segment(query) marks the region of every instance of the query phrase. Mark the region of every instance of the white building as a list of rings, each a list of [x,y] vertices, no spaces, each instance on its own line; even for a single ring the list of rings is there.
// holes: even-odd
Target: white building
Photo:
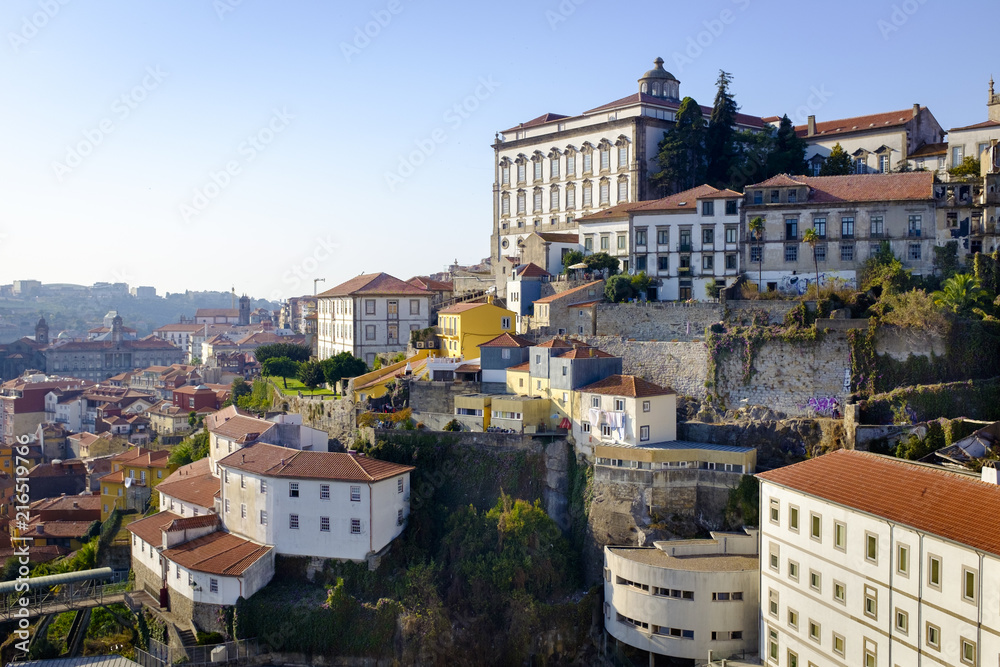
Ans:
[[[595,447],[600,444],[616,444],[635,447],[676,440],[676,393],[673,389],[665,388],[635,376],[615,374],[583,387],[577,390],[580,409],[579,417],[573,420],[573,435],[578,450],[592,458]]]
[[[615,640],[651,653],[649,665],[654,665],[654,654],[692,660],[703,665],[707,659],[722,659],[756,652],[758,644],[759,610],[759,563],[757,530],[740,533],[712,533],[709,540],[656,541],[653,547],[604,547],[605,629]]]
[[[761,474],[761,653],[768,665],[863,665],[867,667],[925,665],[994,665],[1000,658],[1000,523],[992,509],[1000,503],[1000,489],[994,477],[990,484],[974,476],[864,452],[841,450],[800,463]]]
[[[657,161],[658,145],[667,130],[672,129],[681,100],[678,80],[663,68],[663,59],[657,58],[652,69],[638,79],[638,92],[573,116],[548,113],[503,131],[495,141],[494,230],[491,240],[491,256],[495,272],[502,271],[501,257],[516,254],[518,242],[532,232],[577,232],[577,218],[618,204],[645,200],[655,196],[649,185],[649,176],[660,170]],[[761,130],[765,125],[760,117],[737,114],[736,129]],[[509,276],[497,274],[496,281],[499,290],[504,290]],[[711,111],[710,107],[702,107],[706,119]]]
[[[209,447],[209,458],[214,471],[215,464],[233,452],[257,442],[264,442],[292,449],[301,450],[328,451],[328,434],[324,431],[304,426],[302,422],[302,416],[298,414],[280,414],[266,420],[251,416],[240,411],[234,406],[230,406],[205,417],[205,427],[210,432]]]
[[[713,284],[723,287],[732,284],[740,273],[741,210],[743,194],[730,190],[720,190],[709,185],[701,186],[653,201],[624,204],[581,218],[579,224],[585,254],[606,252],[619,259],[623,273],[646,273],[654,280],[655,292],[649,296],[658,300],[704,300],[708,298],[707,286]]]
[[[375,273],[356,277],[318,295],[317,300],[317,357],[325,359],[345,351],[373,366],[376,355],[382,353],[392,354],[406,350],[409,339],[410,331],[427,328],[431,322],[430,303],[433,293],[384,273]]]
[[[410,483],[409,475],[413,468],[352,454],[323,452],[294,451],[263,443],[259,443],[220,460],[222,517],[227,529],[247,539],[274,545],[278,554],[362,561],[379,553],[402,532],[409,512]]]

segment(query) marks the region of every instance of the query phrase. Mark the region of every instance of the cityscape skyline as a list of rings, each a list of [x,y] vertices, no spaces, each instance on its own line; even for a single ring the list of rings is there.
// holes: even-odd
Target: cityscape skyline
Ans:
[[[494,134],[547,112],[573,115],[636,91],[636,80],[658,56],[681,82],[680,94],[711,105],[719,68],[734,74],[733,92],[744,113],[765,116],[787,114],[797,123],[813,112],[819,121],[926,105],[945,129],[982,121],[990,70],[987,34],[963,42],[965,68],[948,70],[934,49],[909,48],[939,39],[941,21],[923,2],[846,3],[842,12],[824,18],[824,33],[850,35],[832,58],[815,51],[815,31],[803,30],[796,13],[741,0],[672,9],[665,34],[640,37],[580,67],[588,37],[607,32],[608,8],[579,0],[510,6],[509,15],[520,17],[516,34],[490,49],[482,48],[482,27],[490,17],[485,8],[425,8],[394,0],[343,8],[311,3],[296,8],[234,0],[183,7],[108,3],[97,8],[60,0],[7,3],[0,14],[8,38],[0,69],[17,104],[0,111],[11,129],[0,207],[0,282],[34,278],[46,283],[124,282],[157,287],[158,293],[231,289],[269,300],[312,293],[314,278],[325,278],[319,292],[359,274],[387,269],[401,279],[442,270],[452,263],[473,264],[488,256],[492,211],[492,150]],[[813,55],[775,60],[747,47],[777,33],[790,52]],[[638,2],[614,6],[621,17],[644,10]],[[985,15],[993,8],[982,1],[961,4]],[[40,231],[57,242],[39,247]]]

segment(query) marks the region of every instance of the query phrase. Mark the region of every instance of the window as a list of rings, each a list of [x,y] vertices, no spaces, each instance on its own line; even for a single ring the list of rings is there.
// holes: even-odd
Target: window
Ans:
[[[962,572],[963,590],[963,600],[970,602],[975,603],[977,599],[976,581],[977,573],[976,571],[968,568],[963,568]]]
[[[594,248],[593,247],[593,236],[586,236],[584,246],[585,244],[585,249],[586,253],[592,253]]]
[[[789,505],[789,529],[794,532],[798,532],[799,528],[799,507]]]
[[[785,219],[785,240],[797,240],[797,227],[798,219]]]
[[[228,514],[230,511],[230,499],[226,498],[224,502],[224,512]]]
[[[895,611],[895,629],[903,634],[908,634],[908,613],[898,608]]]
[[[517,214],[524,214],[526,211],[526,193],[520,190],[517,194]]]
[[[244,475],[240,475],[240,487],[242,488],[246,488],[246,476]]]
[[[602,235],[600,239],[600,248],[602,251],[606,251],[610,249],[610,239],[608,235]]]
[[[210,582],[209,589],[210,587],[210,592],[214,593],[218,593],[219,590],[218,579],[214,578],[210,578]]]
[[[225,484],[229,484],[230,483],[229,476],[229,471],[224,469],[223,474],[223,480]]]
[[[376,325],[366,325],[365,330],[366,328],[366,340],[376,340]]]
[[[626,236],[622,234],[618,234],[616,238],[617,249],[622,250],[626,249]]]
[[[560,202],[559,190],[558,187],[553,187],[550,192],[550,210],[555,211],[559,210]]]
[[[330,500],[330,484],[320,484],[320,492],[319,496],[321,500]]]
[[[812,512],[810,516],[811,534],[811,538],[817,540],[821,541],[821,516]]]
[[[842,225],[841,234],[842,238],[854,238],[855,221],[855,217],[842,217],[841,221]]]
[[[780,203],[780,190],[770,190],[770,203]]]
[[[775,499],[770,499],[770,519],[771,523],[778,524],[779,522],[779,514],[780,504],[779,500]]]
[[[567,176],[571,177],[575,175],[576,171],[575,164],[575,154],[569,153],[566,158],[567,162],[566,169]]]
[[[871,238],[882,238],[884,235],[884,216],[872,216],[870,220],[870,234]]]
[[[737,267],[737,255],[733,254],[726,254],[725,257],[725,266],[726,270],[735,270]]]
[[[788,667],[799,667],[798,657],[796,653],[789,649],[787,652],[787,663]]]
[[[504,165],[501,169],[501,181],[503,185],[508,185],[510,181],[510,165]]]
[[[660,245],[669,245],[669,229],[657,229],[657,243]]]
[[[770,568],[777,572],[779,569],[780,554],[780,550],[778,545],[772,543],[770,551]]]
[[[289,497],[295,498],[299,498],[299,483],[289,483]]]
[[[834,547],[842,551],[846,551],[846,524],[835,520],[834,525]]]
[[[591,400],[591,407],[599,408],[600,406],[600,400],[599,396],[593,396]]]
[[[618,147],[618,164],[619,168],[624,168],[628,166],[628,149],[627,145],[623,145]]]
[[[789,578],[797,582],[799,578],[799,565],[797,562],[789,560],[788,563],[788,574]]]
[[[649,400],[645,400],[642,404],[642,411],[645,412],[650,412],[651,408],[651,403]]]
[[[260,513],[260,525],[267,525],[267,513],[265,510],[261,510]]]
[[[921,248],[920,244],[908,244],[908,260],[921,260]]]
[[[938,557],[933,555],[929,555],[928,560],[928,585],[940,590],[941,582],[941,559]]]
[[[777,662],[779,658],[779,651],[778,634],[776,630],[769,629],[768,650],[769,659],[774,662]]]
[[[827,248],[826,244],[816,244],[814,248],[815,262],[825,262],[827,259]]]
[[[625,399],[615,398],[614,401],[614,410],[619,412],[625,410]]]
[[[940,647],[940,628],[927,622],[925,631],[926,641],[927,645],[938,650]]]
[[[421,303],[419,299],[410,299],[410,315],[419,315],[421,309],[420,307]]]
[[[877,667],[877,644],[873,641],[866,638],[864,640],[864,667]]]
[[[814,570],[810,570],[809,579],[809,583],[811,589],[818,591],[816,592],[821,592],[821,588],[822,576],[819,572]]]
[[[535,189],[533,193],[533,212],[538,212],[542,211],[542,193],[541,189]]]
[[[642,272],[646,271],[647,265],[647,255],[638,255],[635,259],[635,270],[638,272]]]
[[[365,304],[365,315],[374,315],[376,312],[376,301],[373,299],[366,299]]]
[[[798,627],[799,616],[798,612],[790,608],[787,611],[787,622],[790,627],[797,629]]]
[[[734,226],[727,226],[725,229],[725,244],[734,244],[738,242],[738,228]]]
[[[592,152],[587,152],[583,154],[583,172],[586,174],[592,172]]]
[[[753,204],[758,205],[763,204],[763,192],[759,190],[753,192]]]
[[[703,270],[708,271],[712,271],[714,268],[714,257],[711,255],[704,255],[702,258]]]
[[[873,618],[877,618],[877,590],[873,587],[865,585],[864,596],[864,614]]]
[[[401,477],[397,479],[397,493],[401,495],[404,491],[404,479]]]
[[[714,201],[702,201],[702,216],[714,216]]]
[[[907,545],[897,544],[896,555],[896,565],[898,574],[908,575],[909,569],[909,549]]]
[[[921,237],[921,231],[922,215],[908,215],[908,228],[907,235],[910,237]]]
[[[600,170],[608,170],[610,167],[610,148],[606,147],[600,148]]]
[[[533,180],[537,181],[542,179],[542,162],[541,158],[535,158],[533,161]]]
[[[320,532],[330,532],[330,521],[329,517],[320,517]]]
[[[702,241],[703,245],[714,245],[714,228],[709,227],[703,229],[703,236]]]
[[[725,215],[729,216],[738,215],[738,204],[737,200],[727,200],[725,203]]]
[[[560,176],[560,161],[558,156],[557,156],[550,160],[550,179],[558,179]]]
[[[610,183],[606,180],[602,180],[599,187],[600,204],[608,204],[610,195]]]
[[[961,641],[962,646],[961,651],[961,661],[965,664],[972,665],[976,665],[976,643],[963,637]]]
[[[618,181],[618,190],[617,201],[622,202],[626,201],[628,198],[628,180],[623,178]]]
[[[878,551],[878,537],[874,534],[866,531],[865,544],[865,558],[870,562],[877,563]]]
[[[241,503],[241,518],[246,518],[247,516],[247,512],[246,505],[245,503]]]
[[[657,267],[659,271],[669,271],[669,258],[666,256],[659,256],[657,259]]]
[[[779,603],[779,592],[773,589],[769,589],[769,614],[774,617],[778,617]]]
[[[841,261],[845,262],[854,261],[854,244],[841,244],[840,248],[841,252]]]
[[[517,178],[518,182],[523,183],[526,177],[526,166],[524,162],[517,163]]]
[[[503,317],[501,323],[502,328],[505,329],[509,329],[511,325],[511,321],[509,317]]]
[[[762,248],[759,246],[754,246],[750,248],[750,263],[760,263],[762,255]]]
[[[643,246],[647,245],[647,231],[644,229],[636,231],[636,246]]]
[[[816,642],[821,642],[821,625],[818,623],[810,619],[808,623],[809,637],[812,640]]]
[[[833,632],[832,639],[832,645],[834,653],[841,656],[845,656],[845,639],[843,636]]]
[[[299,527],[299,514],[289,514],[289,528],[297,530]]]
[[[884,155],[879,157],[879,173],[887,173],[889,169],[889,160],[888,156]]]
[[[361,520],[356,518],[351,518],[351,534],[361,534]]]
[[[645,425],[640,427],[640,441],[649,441],[649,425]]]
[[[787,199],[788,203],[797,203],[797,190],[792,189],[787,192]]]
[[[404,518],[403,511],[402,509],[398,509],[397,512],[397,525],[402,525],[403,523]]]
[[[798,254],[798,246],[791,244],[785,244],[784,255],[785,262],[796,262]]]
[[[960,165],[964,158],[964,146],[956,146],[951,149],[953,150],[952,163],[953,167],[956,167]]]
[[[575,188],[571,185],[567,187],[566,196],[566,206],[567,210],[571,210],[575,208]]]
[[[360,486],[350,486],[350,498],[351,502],[360,502],[361,498],[361,490]]]

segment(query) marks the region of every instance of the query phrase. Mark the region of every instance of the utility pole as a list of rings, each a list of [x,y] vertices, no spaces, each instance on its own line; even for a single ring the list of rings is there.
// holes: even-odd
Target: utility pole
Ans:
[[[317,294],[317,283],[320,282],[325,282],[325,278],[315,278],[314,281],[314,296],[318,295]]]

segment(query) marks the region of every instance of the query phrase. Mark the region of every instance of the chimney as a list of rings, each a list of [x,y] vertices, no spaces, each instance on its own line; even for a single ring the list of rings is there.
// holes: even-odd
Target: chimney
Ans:
[[[913,105],[913,117],[915,118],[919,115],[920,111],[920,105],[921,104],[917,103]]]
[[[996,485],[998,484],[997,470],[993,461],[985,461],[981,470],[981,481],[991,484]]]
[[[807,121],[807,136],[811,137],[816,134],[816,119],[815,115],[809,115]]]
[[[44,534],[44,524],[40,522],[35,525],[35,529],[37,534]]]

